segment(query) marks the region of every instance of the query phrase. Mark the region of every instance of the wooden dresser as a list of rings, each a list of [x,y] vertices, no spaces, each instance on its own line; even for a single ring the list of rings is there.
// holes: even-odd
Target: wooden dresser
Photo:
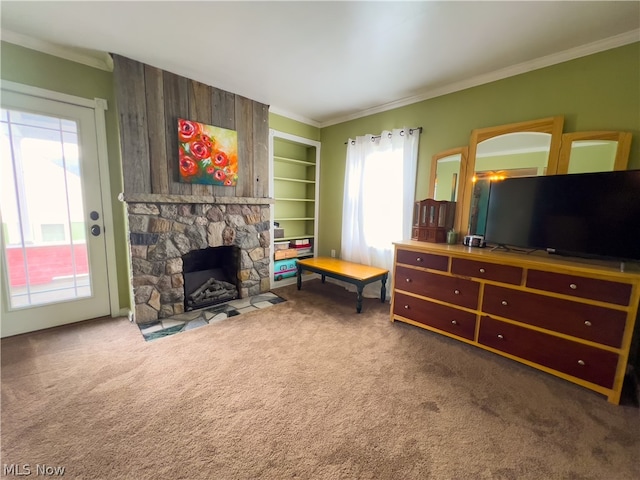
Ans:
[[[391,321],[401,321],[451,337],[526,364],[606,395],[610,403],[619,403],[637,316],[640,293],[640,271],[621,272],[619,264],[576,260],[548,255],[544,251],[527,254],[413,241],[396,242],[391,310]]]

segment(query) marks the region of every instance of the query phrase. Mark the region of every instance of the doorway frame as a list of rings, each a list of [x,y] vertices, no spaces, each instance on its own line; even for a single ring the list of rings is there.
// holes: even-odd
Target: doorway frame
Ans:
[[[107,272],[107,281],[109,288],[109,303],[111,316],[115,317],[129,314],[130,310],[126,309],[121,310],[118,289],[116,253],[113,214],[111,196],[105,113],[108,109],[107,99],[97,98],[91,99],[76,96],[6,80],[0,80],[0,90],[8,91],[89,108],[93,110],[96,130],[97,151],[101,189],[101,196],[106,256]]]

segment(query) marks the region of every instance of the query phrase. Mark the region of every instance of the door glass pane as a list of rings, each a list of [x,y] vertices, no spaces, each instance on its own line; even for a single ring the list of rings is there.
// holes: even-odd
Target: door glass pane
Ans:
[[[2,177],[0,202],[4,245],[4,257],[7,270],[11,308],[18,308],[63,301],[91,296],[91,286],[89,281],[88,258],[76,121],[12,110],[3,110],[0,116]]]

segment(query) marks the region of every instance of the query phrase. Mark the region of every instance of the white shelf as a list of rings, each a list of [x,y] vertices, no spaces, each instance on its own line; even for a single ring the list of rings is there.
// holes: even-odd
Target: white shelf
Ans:
[[[314,235],[308,235],[303,235],[291,236],[280,238],[274,239],[274,242],[287,241],[298,239],[307,238],[311,238],[309,239],[315,238]]]
[[[309,180],[296,178],[280,177],[274,177],[274,180],[283,181],[293,182],[297,182],[311,184],[316,184],[315,180]]]
[[[312,167],[316,167],[316,164],[312,162],[295,159],[285,157],[275,156],[273,157],[274,161],[277,161],[287,163]]]
[[[278,202],[280,201],[299,202],[315,202],[315,199],[301,198],[274,198],[274,200]]]
[[[274,220],[275,222],[288,221],[306,221],[315,220],[315,218],[313,217],[289,217],[287,218],[275,218]]]

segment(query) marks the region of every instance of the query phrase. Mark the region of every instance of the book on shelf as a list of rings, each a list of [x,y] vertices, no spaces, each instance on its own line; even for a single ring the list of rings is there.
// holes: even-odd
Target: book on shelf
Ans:
[[[295,244],[294,245],[293,240],[290,245],[290,248],[294,248],[298,249],[303,248],[308,248],[312,247],[311,243],[301,244]]]
[[[303,239],[299,239],[291,240],[291,242],[292,246],[307,245],[311,244],[310,243],[310,239],[309,238],[305,238]]]

